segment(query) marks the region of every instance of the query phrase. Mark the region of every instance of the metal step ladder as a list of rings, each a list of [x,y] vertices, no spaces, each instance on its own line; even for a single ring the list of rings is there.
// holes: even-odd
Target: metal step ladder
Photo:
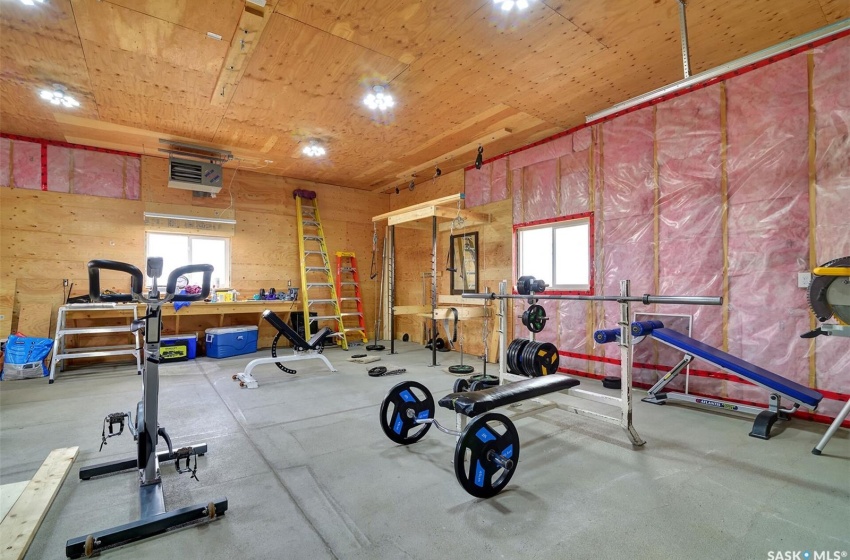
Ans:
[[[296,215],[297,219],[302,288],[302,304],[305,329],[304,338],[309,340],[314,324],[318,330],[326,325],[333,331],[343,349],[348,349],[348,341],[334,281],[331,271],[329,258],[315,191],[295,190],[293,194],[296,202]]]
[[[360,338],[364,344],[368,343],[368,338],[366,333],[365,318],[355,253],[353,252],[340,251],[336,252],[337,260],[337,283],[336,288],[342,320],[348,319],[350,321],[344,327],[347,338]]]

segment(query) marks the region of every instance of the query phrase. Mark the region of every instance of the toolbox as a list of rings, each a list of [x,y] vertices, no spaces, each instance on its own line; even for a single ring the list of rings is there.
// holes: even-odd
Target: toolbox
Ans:
[[[224,358],[257,352],[258,326],[235,326],[233,327],[212,328],[205,331],[206,355],[212,358]]]
[[[197,334],[189,334],[187,335],[174,335],[161,338],[161,354],[164,362],[191,360],[196,358],[197,352]],[[181,348],[183,348],[183,355],[181,355]]]

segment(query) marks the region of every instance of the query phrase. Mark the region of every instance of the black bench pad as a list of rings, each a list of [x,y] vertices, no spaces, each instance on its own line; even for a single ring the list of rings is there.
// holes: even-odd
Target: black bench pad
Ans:
[[[449,394],[439,400],[440,406],[471,417],[477,416],[493,409],[547,394],[571,388],[580,384],[580,380],[561,374],[553,374],[545,376],[538,377],[498,386],[473,392],[462,392]]]

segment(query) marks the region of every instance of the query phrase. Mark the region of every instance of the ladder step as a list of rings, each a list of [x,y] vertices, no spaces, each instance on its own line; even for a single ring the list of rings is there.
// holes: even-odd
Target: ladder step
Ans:
[[[342,297],[341,296],[340,301],[360,301],[360,298],[356,297]]]
[[[345,312],[340,314],[340,316],[344,317],[355,316],[360,316],[363,314],[359,312]]]
[[[308,283],[307,286],[308,288],[315,287],[331,287],[334,285],[330,283]]]
[[[354,327],[356,328],[348,328],[344,329],[346,333],[347,332],[359,332],[364,333],[364,337],[365,336],[365,332],[363,329]]]
[[[328,272],[331,270],[327,267],[319,267],[313,266],[315,267],[311,267],[307,266],[309,267],[305,267],[305,270],[309,272],[318,271]]]
[[[310,317],[311,322],[315,321],[326,320],[340,320],[339,316],[334,315],[330,315],[328,316],[320,316]]]
[[[314,254],[319,254],[323,255],[325,254],[324,251],[306,250],[304,252],[305,255]]]
[[[322,241],[322,237],[321,236],[309,235],[305,235],[304,238],[305,241],[317,241],[321,242]]]
[[[316,227],[320,226],[319,225],[319,223],[313,220],[304,220],[303,223],[304,225],[308,225]]]
[[[309,305],[318,304],[330,304],[335,303],[335,300],[331,299],[313,299],[309,300]]]
[[[342,268],[341,267],[340,272],[354,272],[357,270],[354,268],[348,267],[346,268]]]

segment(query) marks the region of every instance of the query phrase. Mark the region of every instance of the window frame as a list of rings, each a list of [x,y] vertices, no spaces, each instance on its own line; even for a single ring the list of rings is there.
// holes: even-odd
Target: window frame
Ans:
[[[515,287],[517,279],[522,274],[519,269],[521,261],[521,252],[519,238],[521,232],[534,229],[552,228],[552,248],[556,247],[555,231],[562,227],[566,227],[567,222],[587,221],[589,230],[588,235],[589,282],[587,290],[577,289],[557,289],[557,285],[547,289],[545,293],[553,295],[595,295],[595,225],[593,212],[585,212],[560,217],[521,223],[513,225],[513,284],[512,293],[517,294]],[[556,257],[557,251],[553,249],[552,264],[553,283],[556,270]]]
[[[145,231],[145,259],[154,255],[150,255],[150,235],[167,235],[186,237],[188,242],[189,262],[185,264],[190,264],[192,259],[192,239],[211,240],[220,240],[224,242],[225,251],[224,260],[226,267],[225,274],[220,276],[217,274],[218,270],[213,272],[213,282],[218,277],[221,281],[221,285],[217,286],[218,288],[227,287],[232,287],[230,284],[230,277],[232,265],[231,260],[231,239],[228,237],[220,236],[200,235],[191,233],[187,233],[166,231]],[[164,276],[161,283],[163,286],[167,276]],[[146,286],[150,284],[150,280],[146,278]]]

